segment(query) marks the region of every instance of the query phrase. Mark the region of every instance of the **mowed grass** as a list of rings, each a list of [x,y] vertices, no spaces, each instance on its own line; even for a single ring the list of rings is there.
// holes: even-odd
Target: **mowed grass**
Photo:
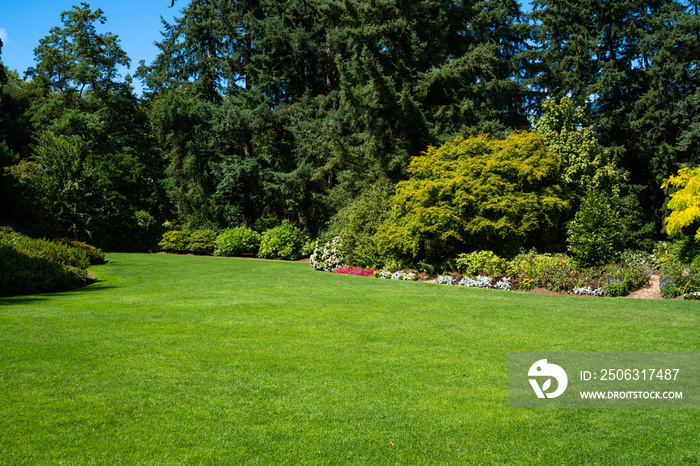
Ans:
[[[328,274],[312,271],[307,264],[228,258],[161,255],[109,254],[110,263],[90,269],[100,282],[83,289],[64,293],[0,299],[0,464],[664,464],[698,464],[700,460],[700,409],[509,409],[507,405],[507,351],[553,350],[602,351],[700,350],[700,302],[555,297]]]

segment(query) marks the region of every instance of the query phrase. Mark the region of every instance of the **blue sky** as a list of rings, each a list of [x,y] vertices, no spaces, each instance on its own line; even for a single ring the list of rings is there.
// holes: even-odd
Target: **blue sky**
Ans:
[[[86,1],[93,10],[101,8],[107,20],[104,25],[97,25],[98,32],[111,32],[119,36],[121,46],[131,60],[131,68],[122,71],[122,75],[135,73],[138,63],[142,59],[149,63],[154,59],[158,51],[153,42],[161,39],[160,32],[162,28],[160,16],[172,23],[174,14],[179,16],[179,10],[186,5],[186,0],[180,0],[170,9],[171,0],[101,0],[97,2]],[[39,45],[39,40],[48,34],[50,29],[55,26],[63,26],[60,19],[61,12],[71,9],[73,5],[78,5],[80,0],[0,0],[0,38],[3,42],[1,59],[7,68],[18,70],[21,76],[27,68],[35,66],[33,50]],[[140,88],[139,83],[135,82],[136,87]]]
[[[121,46],[131,60],[131,68],[122,71],[122,75],[135,73],[139,61],[143,59],[150,65],[158,51],[153,42],[160,40],[162,27],[160,20],[161,16],[170,22],[189,1],[185,0],[176,1],[174,8],[170,8],[171,0],[101,0],[92,2],[88,2],[93,10],[101,8],[108,21],[103,25],[97,25],[98,32],[110,32],[119,36]],[[21,76],[26,69],[35,65],[33,51],[38,45],[41,38],[47,35],[50,29],[55,26],[61,26],[60,13],[79,4],[79,0],[0,0],[0,38],[4,43],[1,58],[7,68],[18,70]],[[134,81],[135,88],[140,94],[140,82]]]

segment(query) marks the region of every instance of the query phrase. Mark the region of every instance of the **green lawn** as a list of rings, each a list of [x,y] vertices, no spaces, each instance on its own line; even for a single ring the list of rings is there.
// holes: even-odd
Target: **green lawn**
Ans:
[[[509,409],[507,405],[507,352],[538,350],[613,351],[700,350],[700,302],[555,297],[328,274],[311,270],[307,264],[227,258],[162,255],[109,254],[110,263],[90,269],[98,283],[74,292],[0,299],[0,464],[461,464],[698,464],[700,460],[700,409]]]

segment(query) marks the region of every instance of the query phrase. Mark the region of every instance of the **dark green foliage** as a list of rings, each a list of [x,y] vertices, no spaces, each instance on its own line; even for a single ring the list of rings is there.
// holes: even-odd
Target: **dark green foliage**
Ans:
[[[623,240],[620,218],[602,193],[592,191],[584,199],[579,210],[572,221],[568,223],[567,234],[568,248],[577,263],[582,267],[600,266],[616,259],[622,251]]]
[[[342,237],[343,247],[343,256],[344,264],[369,268],[381,266],[386,259],[378,250],[376,235],[380,226],[390,217],[390,199],[393,194],[393,188],[389,183],[379,182],[365,190],[350,204],[339,211],[331,220],[329,230],[332,234]]]
[[[544,113],[540,130],[560,158],[560,197],[572,207],[544,214],[537,232],[515,226],[513,218],[527,218],[518,207],[529,202],[495,188],[490,212],[468,212],[423,234],[418,246],[406,237],[397,253],[432,268],[462,252],[487,248],[509,256],[532,245],[561,251],[563,226],[588,188],[602,190],[619,220],[621,248],[649,248],[650,237],[659,235],[666,193],[658,188],[662,180],[684,164],[700,164],[700,33],[700,18],[687,2],[663,1],[594,2],[537,0],[529,23],[515,1],[439,2],[432,0],[335,1],[329,2],[254,0],[232,2],[180,0],[181,14],[172,24],[165,23],[156,61],[140,66],[137,74],[147,86],[145,100],[135,99],[128,75],[122,80],[117,71],[129,62],[115,34],[97,32],[107,18],[84,2],[61,14],[59,27],[52,28],[35,49],[37,64],[27,82],[0,64],[0,217],[24,225],[34,225],[114,250],[152,249],[163,231],[159,226],[168,217],[186,228],[223,230],[236,225],[250,225],[260,232],[290,218],[313,238],[334,229],[346,242],[350,261],[373,267],[385,259],[374,247],[375,233],[384,214],[371,191],[375,185],[406,182],[409,163],[430,146],[484,133],[501,139],[514,129],[527,129],[526,115]],[[545,99],[556,99],[562,113],[553,116]],[[585,263],[600,263],[599,259],[578,254]],[[513,219],[495,215],[511,209]]]
[[[88,281],[86,269],[91,263],[91,257],[100,255],[101,251],[95,249],[93,254],[87,252],[91,247],[76,246],[59,241],[55,242],[44,239],[34,239],[20,234],[7,227],[0,227],[0,286],[0,296],[59,291],[86,285]]]
[[[156,99],[153,104],[150,118],[167,163],[164,174],[164,185],[174,211],[182,223],[194,226],[205,225],[214,218],[214,201],[213,196],[217,184],[212,178],[212,164],[216,162],[210,143],[212,136],[210,125],[211,119],[210,112],[212,107],[197,99],[190,89],[184,88],[172,91]]]
[[[666,256],[664,257],[660,272],[662,279],[662,287],[665,278],[668,283],[668,294],[670,295],[673,288],[677,289],[679,294],[700,291],[700,246],[690,238],[676,241],[669,245]]]
[[[587,107],[588,124],[593,124],[598,132],[601,145],[610,148],[625,170],[629,172],[629,183],[643,190],[639,198],[645,213],[644,223],[655,222],[654,233],[660,232],[664,197],[659,188],[661,181],[685,162],[698,163],[698,85],[700,76],[697,65],[700,55],[699,15],[689,10],[686,1],[634,0],[625,2],[603,1],[596,2],[553,0],[534,1],[532,16],[536,23],[532,36],[534,48],[527,56],[539,70],[531,81],[540,96],[559,98],[570,96],[576,104]]]
[[[71,267],[61,266],[46,259],[29,256],[18,251],[8,244],[0,242],[0,269],[2,273],[0,277],[0,296],[16,295],[60,291],[70,289],[85,285],[87,281],[87,276],[84,270]]]
[[[11,170],[23,184],[24,196],[30,205],[36,205],[38,219],[19,218],[20,223],[38,221],[63,234],[113,249],[128,250],[144,246],[146,233],[142,229],[137,218],[138,211],[158,212],[157,201],[160,190],[158,180],[162,175],[162,163],[154,155],[145,112],[133,95],[129,77],[121,81],[117,67],[128,65],[129,59],[119,45],[118,37],[110,33],[97,33],[95,24],[107,21],[100,9],[92,11],[88,4],[82,3],[61,14],[62,27],[53,27],[35,50],[37,66],[26,73],[33,78],[28,84],[14,79],[6,85],[12,92],[12,120],[21,130],[10,142],[22,161]],[[36,143],[30,146],[27,142],[33,135]]]
[[[216,246],[215,255],[226,256],[237,256],[243,254],[257,254],[261,241],[261,235],[257,232],[249,228],[242,226],[227,229],[220,234],[216,239]]]
[[[78,101],[85,90],[89,89],[95,92],[107,92],[119,85],[115,82],[117,65],[128,66],[130,61],[119,45],[119,39],[111,33],[97,34],[95,26],[96,22],[105,23],[106,19],[100,9],[92,11],[87,3],[81,2],[80,6],[74,6],[72,10],[61,12],[61,20],[64,24],[63,28],[55,27],[50,30],[50,34],[40,40],[40,44],[35,50],[37,61],[37,67],[30,70],[30,75],[34,76],[44,84],[58,91],[70,91],[69,97]]]
[[[94,166],[85,161],[77,145],[70,142],[64,137],[48,132],[43,132],[35,148],[36,168],[31,179],[32,188],[36,193],[48,219],[60,229],[69,233],[76,238],[93,238],[97,230],[97,216],[104,206],[106,193]]]
[[[278,258],[290,260],[297,260],[302,258],[304,254],[304,248],[309,238],[298,228],[293,225],[290,221],[285,220],[282,224],[266,231],[262,235],[261,242],[258,254],[259,257],[271,259]]]

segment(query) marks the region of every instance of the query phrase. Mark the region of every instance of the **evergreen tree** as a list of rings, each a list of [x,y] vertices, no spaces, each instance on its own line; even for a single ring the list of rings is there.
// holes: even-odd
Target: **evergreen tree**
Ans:
[[[648,219],[656,223],[656,229],[660,232],[663,197],[659,188],[662,179],[684,163],[697,161],[697,148],[693,143],[697,129],[696,93],[697,83],[697,62],[700,49],[697,18],[681,2],[656,0],[632,0],[624,2],[597,2],[548,0],[536,2],[531,16],[535,22],[533,37],[537,47],[526,55],[539,65],[539,72],[532,80],[542,98],[571,96],[577,105],[586,107],[589,121],[600,133],[599,140],[602,145],[608,147],[630,175],[629,180],[634,190],[639,191]]]

